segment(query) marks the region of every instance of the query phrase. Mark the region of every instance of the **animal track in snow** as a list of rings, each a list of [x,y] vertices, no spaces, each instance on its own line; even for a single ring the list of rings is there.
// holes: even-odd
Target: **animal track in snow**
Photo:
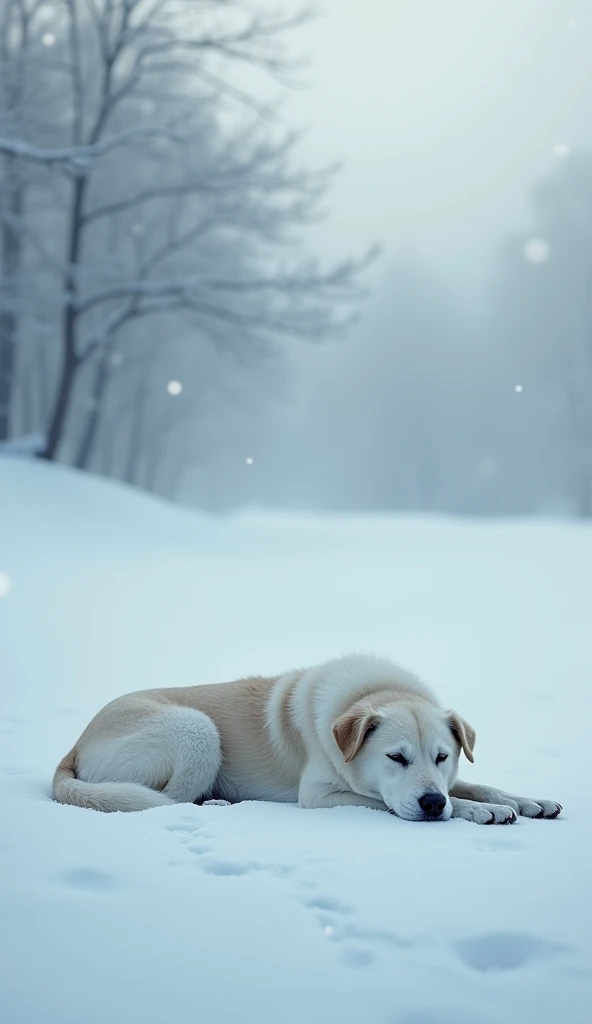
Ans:
[[[338,946],[340,960],[348,966],[362,967],[368,965],[374,961],[378,947],[383,946],[400,949],[406,948],[412,945],[411,941],[405,939],[386,929],[369,929],[361,927],[352,922],[349,916],[355,909],[332,897],[319,896],[305,900],[305,906],[316,912],[317,920],[327,938]]]
[[[246,874],[253,870],[253,866],[246,863],[216,860],[212,860],[202,865],[204,871],[208,874],[222,876],[238,876]]]
[[[181,842],[185,844],[190,843],[197,839],[213,839],[210,833],[205,832],[200,824],[181,822],[162,826],[165,831],[177,834]]]
[[[331,911],[348,914],[352,912],[353,908],[339,900],[331,897],[317,896],[319,897],[313,897],[307,900],[305,905],[313,909],[324,911]]]
[[[255,862],[238,861],[234,862],[222,860],[210,860],[202,863],[203,870],[209,874],[221,876],[238,876],[248,874],[252,872],[268,872],[275,875],[285,876],[291,873],[292,869],[286,865],[270,864],[262,864]]]
[[[391,957],[395,951],[400,952],[412,946],[412,942],[386,929],[363,928],[355,924],[351,918],[355,908],[334,896],[310,892],[318,887],[318,883],[314,877],[314,866],[317,859],[324,864],[328,858],[306,857],[309,872],[299,864],[298,870],[289,865],[238,859],[234,860],[213,856],[213,848],[202,841],[215,838],[206,833],[193,817],[163,826],[165,830],[176,834],[188,851],[196,856],[199,869],[206,874],[229,879],[261,873],[281,878],[292,877],[293,894],[304,907],[313,912],[317,923],[328,940],[334,944],[340,960],[348,967],[364,967],[370,965],[382,951],[389,950]],[[187,861],[169,861],[170,866],[186,866]]]
[[[196,843],[192,843],[191,845],[187,846],[187,851],[197,856],[201,856],[212,852],[212,847],[205,845]]]
[[[100,894],[113,891],[119,887],[116,878],[107,872],[93,868],[74,868],[61,873],[58,877],[61,882],[72,888],[94,894]]]
[[[174,824],[162,826],[165,831],[174,833],[178,833],[182,836],[191,836],[196,834],[201,830],[198,828],[191,828],[185,823],[181,823],[179,824]]]
[[[461,959],[467,966],[479,971],[504,970],[514,970],[536,961],[545,960],[565,951],[566,947],[546,941],[524,933],[514,932],[497,932],[469,938],[456,943],[456,950]]]

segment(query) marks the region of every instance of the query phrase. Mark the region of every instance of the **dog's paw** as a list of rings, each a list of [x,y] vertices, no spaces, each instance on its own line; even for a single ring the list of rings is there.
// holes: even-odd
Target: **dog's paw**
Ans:
[[[537,800],[529,798],[514,797],[514,801],[521,816],[538,819],[554,819],[559,815],[562,809],[562,805],[554,801],[544,800]]]
[[[508,804],[485,804],[477,804],[480,812],[480,816],[473,819],[479,823],[484,824],[512,824],[516,822],[517,818],[517,812],[515,808]]]
[[[487,805],[482,806],[489,811],[491,816],[489,821],[483,822],[486,824],[512,824],[516,822],[517,818],[517,813],[515,808],[509,804],[497,804]]]
[[[458,799],[452,799],[453,810],[452,816],[479,824],[513,824],[517,819],[517,809],[507,804],[494,804]]]

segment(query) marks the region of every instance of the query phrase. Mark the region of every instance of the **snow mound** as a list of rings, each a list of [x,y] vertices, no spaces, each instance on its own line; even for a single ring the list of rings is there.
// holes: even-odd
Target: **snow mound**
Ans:
[[[592,531],[581,526],[374,516],[352,517],[274,516],[251,512],[218,520],[185,512],[117,485],[30,460],[0,459],[0,760],[1,1020],[14,1024],[175,1024],[179,1022],[285,1024],[360,1024],[550,1024],[568,1016],[571,1024],[588,1024],[592,994],[587,792],[592,671],[588,641],[592,600]],[[104,815],[54,804],[49,796],[53,769],[95,711],[114,696],[140,687],[221,681],[251,672],[274,672],[341,654],[353,648],[388,655],[416,670],[477,728],[476,765],[463,767],[464,777],[564,803],[562,818],[487,829],[461,821],[422,826],[356,807],[314,811],[273,804],[163,807],[137,814]]]
[[[0,441],[0,455],[33,456],[39,455],[43,450],[45,446],[45,438],[41,435],[33,434],[31,435],[25,435],[2,441]]]

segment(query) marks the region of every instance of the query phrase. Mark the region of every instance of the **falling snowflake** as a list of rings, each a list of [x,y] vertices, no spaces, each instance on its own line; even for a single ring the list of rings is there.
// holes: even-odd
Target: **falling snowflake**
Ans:
[[[247,457],[245,460],[246,464],[250,466],[251,465],[253,465],[254,461],[255,460],[251,457]]]
[[[525,259],[529,262],[535,264],[540,264],[544,263],[549,259],[551,250],[549,243],[543,239],[535,238],[528,241],[524,246],[523,251]]]
[[[570,154],[571,150],[569,145],[564,142],[558,142],[553,146],[553,151],[556,156],[561,159],[566,158]]]
[[[514,391],[517,393],[522,393],[523,391],[523,386],[520,384],[516,384],[514,388]]]
[[[577,19],[574,17],[570,17],[568,20],[567,24],[569,28],[575,28],[577,25]]]
[[[10,591],[11,587],[11,580],[8,574],[4,572],[0,572],[0,599],[7,596]]]
[[[181,382],[177,380],[170,380],[167,384],[167,389],[168,393],[172,396],[179,396],[183,390],[183,386]]]
[[[324,933],[328,936],[332,936],[333,935],[335,930],[333,926],[329,925],[328,925],[323,928]]]
[[[41,41],[43,46],[48,47],[55,45],[56,39],[55,34],[48,32],[42,36]]]
[[[134,236],[138,237],[143,234],[144,230],[142,223],[138,222],[134,222],[131,227],[131,232]]]

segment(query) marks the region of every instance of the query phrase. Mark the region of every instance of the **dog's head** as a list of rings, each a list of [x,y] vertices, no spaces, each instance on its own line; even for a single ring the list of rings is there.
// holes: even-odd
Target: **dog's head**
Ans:
[[[409,696],[383,701],[370,697],[357,701],[332,724],[332,734],[340,754],[340,770],[356,793],[384,801],[389,810],[408,820],[445,820],[451,817],[452,809],[448,794],[456,778],[461,750],[472,763],[475,732],[465,721],[453,712],[445,712],[421,697]]]

